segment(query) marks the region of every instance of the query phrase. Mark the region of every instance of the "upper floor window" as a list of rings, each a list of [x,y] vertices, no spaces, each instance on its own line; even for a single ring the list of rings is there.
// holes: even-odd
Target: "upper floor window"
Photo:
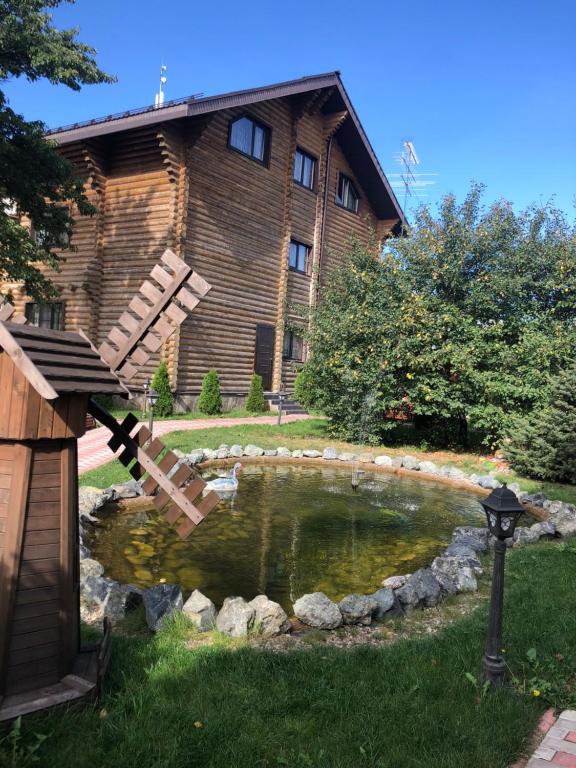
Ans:
[[[295,182],[309,189],[315,189],[316,165],[316,159],[302,150],[298,148],[295,153],[294,162],[293,178]]]
[[[286,330],[284,335],[283,344],[283,358],[301,362],[304,360],[305,352],[304,341],[302,337],[290,330]]]
[[[340,172],[338,179],[338,184],[336,202],[339,205],[354,213],[358,213],[360,197],[352,181],[348,177],[341,173]]]
[[[270,130],[265,126],[246,116],[234,120],[230,123],[229,140],[230,147],[255,160],[262,163],[268,163],[270,136]]]
[[[48,303],[45,304],[41,303],[30,302],[25,304],[25,316],[29,323],[35,326],[57,330],[64,330],[64,304],[60,302]]]
[[[290,240],[289,265],[289,269],[295,271],[306,274],[308,274],[311,248],[308,246],[295,240]]]

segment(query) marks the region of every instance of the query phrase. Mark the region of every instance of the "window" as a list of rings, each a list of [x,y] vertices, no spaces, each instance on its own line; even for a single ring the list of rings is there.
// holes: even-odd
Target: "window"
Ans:
[[[32,325],[57,330],[63,330],[64,326],[64,303],[54,303],[42,304],[30,302],[25,305],[25,317]]]
[[[359,208],[359,195],[352,181],[348,177],[341,173],[340,172],[338,179],[338,185],[336,203],[350,211],[357,213]]]
[[[295,271],[306,274],[308,274],[311,248],[308,246],[295,240],[290,240],[289,265],[289,269]]]
[[[248,117],[244,116],[234,120],[230,123],[229,142],[230,147],[251,158],[259,162],[264,163],[268,163],[269,147],[269,138],[270,132],[268,128]]]
[[[285,331],[283,342],[283,358],[298,361],[304,361],[304,342],[302,337],[297,335],[292,331]]]
[[[302,150],[298,148],[295,153],[294,163],[293,178],[295,182],[311,190],[315,188],[316,164],[316,159]]]

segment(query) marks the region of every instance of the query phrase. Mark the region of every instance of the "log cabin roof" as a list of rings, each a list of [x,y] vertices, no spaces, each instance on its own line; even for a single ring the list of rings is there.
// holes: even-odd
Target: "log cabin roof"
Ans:
[[[350,163],[366,191],[376,215],[382,219],[399,219],[401,224],[406,225],[404,214],[379,162],[345,89],[338,71],[334,71],[271,85],[206,97],[189,97],[168,102],[158,108],[151,106],[53,129],[48,134],[60,144],[64,144],[174,120],[190,118],[233,107],[240,107],[277,98],[298,96],[307,93],[329,89],[329,94],[322,107],[323,114],[347,113],[347,117],[338,130],[338,140]]]
[[[128,391],[116,376],[103,361],[87,339],[78,333],[59,331],[9,322],[0,322],[0,350],[6,352],[16,366],[40,395],[47,400],[54,400],[62,395],[77,394],[110,394],[127,395]]]

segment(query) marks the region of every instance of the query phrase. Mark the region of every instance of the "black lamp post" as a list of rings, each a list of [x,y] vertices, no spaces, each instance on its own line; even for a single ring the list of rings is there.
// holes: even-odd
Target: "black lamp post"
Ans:
[[[147,390],[146,396],[149,407],[149,423],[150,439],[152,439],[153,425],[154,409],[156,404],[158,400],[158,393],[150,386]]]
[[[481,503],[487,517],[489,532],[497,538],[494,547],[494,563],[489,620],[488,636],[485,653],[483,659],[483,670],[484,678],[496,687],[500,687],[504,684],[505,664],[501,653],[502,645],[502,624],[504,585],[504,572],[505,556],[507,547],[506,540],[513,536],[518,519],[524,510],[514,493],[504,485],[495,490]]]
[[[278,393],[278,419],[277,424],[281,426],[283,403],[286,398],[286,393],[285,388],[283,382],[281,382],[280,387]]]

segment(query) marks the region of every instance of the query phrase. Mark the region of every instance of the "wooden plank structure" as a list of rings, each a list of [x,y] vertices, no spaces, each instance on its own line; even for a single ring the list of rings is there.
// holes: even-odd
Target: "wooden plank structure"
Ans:
[[[86,413],[90,412],[112,431],[111,450],[124,446],[120,459],[137,479],[144,478],[145,493],[155,494],[155,505],[177,529],[179,535],[186,538],[220,500],[215,492],[200,499],[206,484],[187,467],[179,468],[170,479],[167,475],[178,459],[158,440],[152,440],[148,429],[142,426],[131,436],[138,419],[130,413],[121,425],[104,408],[92,399],[92,395],[129,395],[129,391],[120,378],[130,379],[146,358],[146,349],[157,348],[172,334],[187,315],[183,307],[191,311],[211,287],[170,251],[165,252],[120,320],[121,329],[113,329],[98,352],[84,334],[36,328],[26,324],[7,304],[0,306],[0,721],[96,694],[110,654],[110,626],[106,625],[101,646],[81,650],[79,635],[79,559],[77,465],[77,439],[85,433]]]

